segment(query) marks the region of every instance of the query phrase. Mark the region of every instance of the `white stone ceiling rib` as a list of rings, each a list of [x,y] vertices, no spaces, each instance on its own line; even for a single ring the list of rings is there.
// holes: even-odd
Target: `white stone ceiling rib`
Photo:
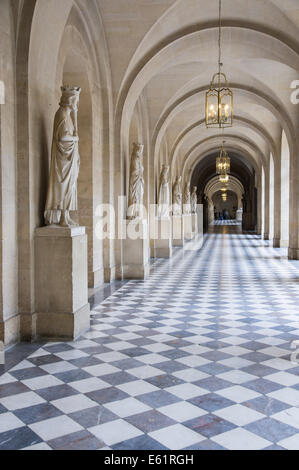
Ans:
[[[203,126],[190,130],[176,149],[177,137],[194,122],[204,118],[204,96],[212,75],[217,70],[218,44],[218,0],[179,0],[175,1],[157,0],[146,2],[139,0],[109,0],[98,0],[111,57],[115,93],[118,97],[116,116],[121,122],[124,116],[122,132],[129,133],[130,120],[137,100],[142,94],[147,99],[153,146],[152,151],[157,163],[164,148],[170,149],[176,166],[184,163],[191,149],[205,139],[208,132],[213,136],[213,131],[206,131]],[[299,65],[299,5],[297,0],[239,0],[224,0],[223,5],[223,39],[222,46],[224,67],[235,93],[235,112],[239,118],[233,131],[231,145],[243,146],[245,141],[254,141],[256,149],[254,158],[266,160],[270,151],[275,155],[279,145],[277,129],[282,125],[290,142],[299,123],[298,111],[290,102],[290,83],[298,77]],[[121,58],[119,52],[120,40],[123,45]],[[213,146],[215,139],[210,139]]]

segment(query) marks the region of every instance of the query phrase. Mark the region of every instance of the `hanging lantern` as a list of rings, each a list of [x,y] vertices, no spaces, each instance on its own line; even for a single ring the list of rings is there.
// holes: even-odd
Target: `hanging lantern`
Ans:
[[[229,175],[225,173],[223,175],[222,173],[219,177],[219,181],[223,184],[227,184],[229,181]]]
[[[230,172],[230,158],[227,153],[224,147],[224,142],[223,142],[219,156],[216,159],[216,170],[217,174],[226,174]]]
[[[206,125],[208,128],[213,127],[219,127],[221,128],[232,127],[233,123],[233,93],[229,87],[227,79],[224,73],[219,72],[214,75],[210,85],[210,89],[206,94]]]
[[[227,200],[227,194],[225,193],[223,193],[222,196],[223,201],[226,202]]]
[[[219,38],[218,43],[219,49],[218,72],[213,75],[209,90],[206,94],[206,124],[207,128],[214,127],[224,128],[233,126],[233,93],[229,86],[228,81],[225,74],[220,70],[223,65],[221,59],[221,44],[222,22],[221,16],[222,10],[222,0],[219,0]]]

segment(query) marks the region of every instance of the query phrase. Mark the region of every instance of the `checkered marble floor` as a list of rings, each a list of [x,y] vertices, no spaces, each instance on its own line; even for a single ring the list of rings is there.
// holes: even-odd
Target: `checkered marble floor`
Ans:
[[[232,220],[213,220],[215,221],[211,224],[214,225],[241,225],[241,222],[234,219],[230,219]]]
[[[299,339],[299,263],[286,260],[283,250],[271,248],[257,236],[240,233],[240,227],[213,227],[200,251],[176,249],[172,260],[153,261],[150,279],[146,281],[129,281],[92,309],[92,329],[76,342],[41,344],[19,363],[8,370],[0,378],[0,449],[100,449],[105,450],[174,449],[299,449],[299,366],[294,355],[291,362],[292,342]]]

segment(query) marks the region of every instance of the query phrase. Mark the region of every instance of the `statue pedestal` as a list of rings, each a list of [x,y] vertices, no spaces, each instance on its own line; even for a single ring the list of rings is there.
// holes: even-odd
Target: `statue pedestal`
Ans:
[[[191,217],[192,217],[192,231],[194,235],[195,233],[195,236],[198,232],[198,218],[197,213],[193,213]]]
[[[173,238],[172,242],[173,246],[184,246],[184,229],[183,220],[184,222],[183,216],[179,215],[177,216],[173,216],[172,219],[172,232]]]
[[[35,238],[35,263],[36,277],[35,281],[36,301],[36,335],[41,338],[71,340],[75,339],[90,328],[90,307],[88,301],[88,276],[87,253],[87,236],[85,232],[85,227],[69,227],[49,226],[36,229]]]
[[[126,220],[126,238],[123,244],[123,275],[124,279],[146,279],[149,275],[149,240],[148,225],[145,219]]]
[[[183,217],[184,223],[183,221],[184,229],[184,238],[188,240],[191,240],[193,236],[192,223],[192,214],[184,214]]]
[[[170,258],[172,255],[172,225],[170,217],[166,217],[162,218],[156,218],[155,229],[155,245],[154,254],[156,258]]]

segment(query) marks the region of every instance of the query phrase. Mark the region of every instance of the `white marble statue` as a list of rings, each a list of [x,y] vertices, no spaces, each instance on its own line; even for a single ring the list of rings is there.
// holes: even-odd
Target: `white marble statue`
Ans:
[[[185,184],[183,200],[183,212],[185,215],[189,215],[191,212],[191,199],[190,188],[190,184],[189,182]]]
[[[182,215],[182,195],[181,184],[182,178],[180,175],[176,180],[173,189],[173,214],[174,216],[178,216]]]
[[[159,195],[158,202],[158,216],[161,217],[169,217],[169,206],[170,202],[169,185],[169,166],[165,165],[163,165],[160,177]]]
[[[138,218],[142,218],[143,210],[144,183],[143,151],[145,147],[141,144],[137,143],[133,143],[133,150],[131,158],[130,170],[129,191],[128,212],[127,217],[132,220]]]
[[[81,88],[77,87],[61,86],[62,96],[60,102],[60,107],[55,116],[54,123],[50,170],[47,199],[44,216],[46,225],[60,225],[64,227],[79,225],[73,221],[70,216],[70,211],[78,211],[77,194],[77,183],[79,172],[80,162],[80,158],[78,146],[79,141],[77,123],[77,116],[79,99]]]
[[[195,186],[194,185],[193,190],[191,196],[191,210],[192,214],[196,214],[197,212],[197,187]]]

